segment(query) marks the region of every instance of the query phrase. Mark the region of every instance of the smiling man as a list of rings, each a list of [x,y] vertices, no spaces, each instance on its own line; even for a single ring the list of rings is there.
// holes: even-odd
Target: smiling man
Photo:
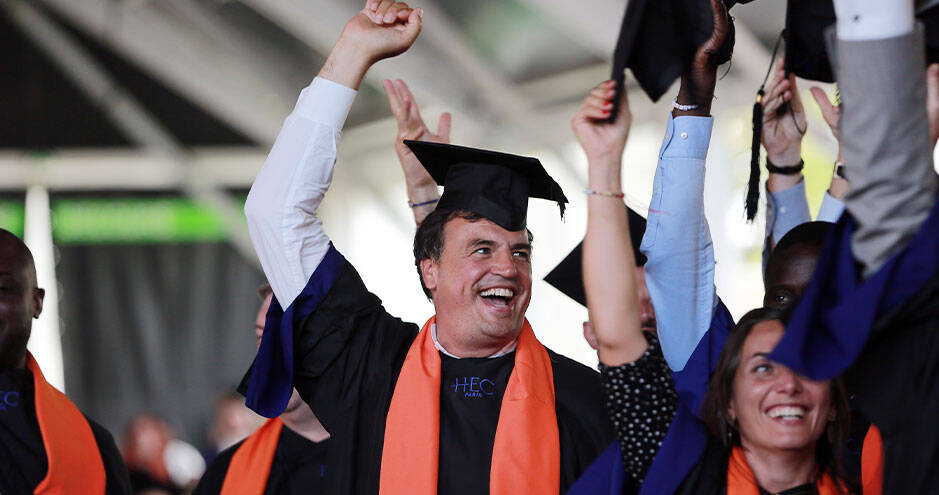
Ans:
[[[385,1],[370,3],[348,22],[317,78],[302,93],[252,187],[245,209],[252,239],[275,296],[256,360],[244,383],[248,405],[269,418],[282,413],[294,386],[333,437],[328,462],[334,476],[330,493],[402,494],[559,493],[566,490],[614,437],[603,411],[598,374],[543,347],[525,317],[530,302],[532,237],[525,225],[529,196],[558,202],[563,214],[566,197],[536,159],[450,145],[421,142],[406,143],[436,182],[445,188],[435,210],[421,223],[414,240],[414,260],[424,289],[437,311],[420,329],[389,315],[324,233],[315,212],[330,184],[341,127],[365,73],[374,62],[406,51],[421,29],[421,12],[401,3]]]
[[[33,257],[25,244],[9,231],[0,228],[0,494],[36,493],[41,494],[76,493],[87,494],[130,494],[131,490],[127,471],[111,435],[106,429],[85,417],[69,399],[45,380],[37,362],[27,350],[33,319],[38,318],[43,308],[44,290],[38,287]]]

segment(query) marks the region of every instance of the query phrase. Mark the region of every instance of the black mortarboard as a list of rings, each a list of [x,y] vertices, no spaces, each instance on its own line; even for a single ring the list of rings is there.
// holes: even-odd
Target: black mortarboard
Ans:
[[[629,0],[623,19],[613,58],[612,79],[617,81],[617,91],[614,105],[618,105],[623,85],[625,68],[631,69],[640,86],[653,101],[657,101],[690,66],[696,52],[710,37],[713,31],[713,11],[709,0]],[[715,64],[722,64],[730,59],[734,43],[734,22],[730,21],[728,37],[721,49],[712,56]],[[747,3],[753,0],[722,0],[728,10],[737,3]],[[619,108],[615,107],[611,114],[611,119],[615,118]]]
[[[786,50],[785,67],[787,74],[792,73],[804,79],[831,83],[835,81],[827,50],[825,31],[836,23],[836,16],[832,0],[787,0],[786,26],[782,36],[785,41]],[[776,52],[774,48],[770,69],[757,94],[757,99],[753,108],[753,131],[751,147],[751,163],[745,205],[747,220],[752,221],[756,214],[759,197],[759,182],[760,174],[759,157],[763,115],[762,110],[763,89],[772,72]],[[926,37],[927,63],[939,62],[939,0],[916,0],[916,17],[924,24]]]
[[[786,73],[793,73],[804,79],[826,82],[836,82],[830,65],[824,31],[837,22],[832,0],[788,0],[784,35],[786,43]],[[939,0],[916,0],[916,18],[924,24],[926,34],[927,56],[927,63],[939,62]]]
[[[557,202],[562,218],[567,200],[561,188],[548,174],[538,159],[485,150],[431,142],[405,140],[404,143],[408,146],[438,185],[444,186],[444,191],[436,207],[476,213],[510,231],[517,231],[525,228],[529,197],[540,198]]]
[[[545,281],[582,305],[586,306],[586,298],[582,276],[582,256],[583,244],[581,241],[544,279]],[[643,266],[648,259],[638,250],[646,227],[646,219],[631,209],[627,207],[631,240],[637,266]]]

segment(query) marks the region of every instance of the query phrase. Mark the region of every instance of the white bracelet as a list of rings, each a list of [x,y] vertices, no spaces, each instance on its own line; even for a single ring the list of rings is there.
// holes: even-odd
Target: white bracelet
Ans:
[[[688,111],[693,110],[699,108],[700,105],[696,104],[683,105],[678,103],[676,98],[673,102],[673,107],[681,111]]]

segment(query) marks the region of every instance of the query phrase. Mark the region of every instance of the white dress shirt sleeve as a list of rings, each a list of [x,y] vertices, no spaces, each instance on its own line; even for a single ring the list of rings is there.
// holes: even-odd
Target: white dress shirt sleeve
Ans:
[[[294,110],[287,118],[264,164],[251,187],[245,206],[245,211],[250,235],[265,274],[281,306],[286,309],[300,293],[326,253],[330,242],[315,214],[331,182],[341,130],[356,94],[354,90],[323,78],[316,78],[300,95]]]
[[[914,9],[912,0],[833,0],[837,18],[836,29],[838,38],[847,41],[875,40],[900,36],[913,32],[914,26]]]

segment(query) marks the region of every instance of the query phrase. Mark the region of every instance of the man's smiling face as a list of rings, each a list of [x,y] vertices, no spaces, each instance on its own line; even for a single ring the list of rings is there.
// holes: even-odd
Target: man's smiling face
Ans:
[[[0,371],[22,367],[26,353],[26,347],[31,331],[32,319],[38,317],[41,312],[44,292],[36,287],[36,274],[31,255],[23,242],[7,231],[0,229]]]
[[[438,339],[448,351],[462,357],[484,356],[492,354],[513,341],[520,333],[531,295],[531,246],[526,230],[508,231],[485,219],[472,221],[457,216],[447,222],[444,228],[443,247],[439,260],[425,259],[420,262],[425,284],[431,292],[437,313]]]

